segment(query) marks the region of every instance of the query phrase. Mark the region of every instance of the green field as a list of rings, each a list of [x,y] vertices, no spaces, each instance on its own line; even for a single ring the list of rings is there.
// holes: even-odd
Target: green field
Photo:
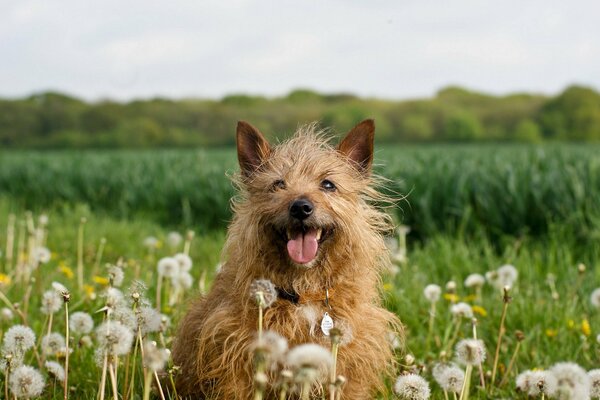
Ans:
[[[600,282],[600,147],[577,145],[517,146],[468,145],[460,146],[412,146],[382,149],[376,155],[378,173],[389,179],[385,190],[408,196],[390,211],[398,222],[412,227],[408,238],[407,261],[398,264],[398,271],[385,276],[381,285],[386,306],[400,316],[407,329],[406,349],[397,355],[403,370],[418,370],[431,384],[434,399],[445,398],[430,372],[444,349],[451,349],[456,341],[471,336],[471,322],[454,318],[449,311],[454,301],[465,301],[476,307],[478,337],[483,340],[489,353],[482,369],[492,371],[503,303],[501,291],[486,282],[479,298],[462,283],[469,274],[491,271],[504,264],[513,264],[520,274],[513,287],[506,319],[506,332],[500,349],[498,378],[494,387],[480,388],[476,372],[471,384],[471,399],[528,398],[514,391],[514,376],[523,370],[548,368],[558,361],[574,361],[588,370],[599,366],[600,348],[595,336],[600,333],[600,312],[590,303],[590,295]],[[183,250],[183,243],[172,249],[166,244],[168,232],[194,230],[197,235],[191,243],[193,286],[185,292],[185,300],[195,296],[213,278],[229,217],[228,201],[234,191],[225,174],[235,172],[234,150],[184,150],[176,151],[110,152],[0,152],[0,264],[2,292],[24,312],[25,320],[38,337],[47,329],[47,317],[40,312],[41,295],[55,280],[62,283],[73,292],[69,312],[88,311],[98,326],[103,314],[95,312],[104,306],[106,263],[116,264],[121,258],[125,274],[124,293],[136,276],[147,284],[146,297],[155,305],[157,259]],[[15,272],[16,258],[26,257],[28,217],[25,210],[32,210],[35,225],[41,212],[48,214],[47,246],[52,252],[51,260],[33,271],[34,281],[19,283]],[[73,387],[72,398],[95,399],[102,368],[93,361],[93,347],[85,347],[77,338],[73,341],[69,385]],[[431,338],[428,345],[429,304],[423,295],[424,286],[434,283],[443,287],[451,280],[457,284],[456,293],[439,300]],[[82,253],[87,296],[77,288],[77,236],[81,217],[86,217]],[[7,228],[10,213],[16,216],[15,241],[26,247],[7,267]],[[151,332],[150,338],[168,346],[182,309],[164,305],[161,311],[171,318],[171,327],[160,334]],[[505,385],[498,387],[516,347],[515,331],[520,330],[525,336]],[[62,387],[48,379],[43,398],[62,399]],[[118,385],[124,385],[125,375],[134,363],[123,356],[118,371]],[[0,329],[3,335],[10,326],[24,322],[16,310],[12,318],[2,319]],[[64,310],[56,313],[53,332],[64,332]],[[136,398],[142,398],[141,368],[137,365]],[[143,245],[145,237],[154,236],[160,241],[151,251]],[[39,366],[31,349],[24,358],[28,365]],[[106,239],[101,261],[97,259],[102,237]],[[413,355],[416,361],[408,367],[404,354]],[[111,392],[107,383],[107,399]]]

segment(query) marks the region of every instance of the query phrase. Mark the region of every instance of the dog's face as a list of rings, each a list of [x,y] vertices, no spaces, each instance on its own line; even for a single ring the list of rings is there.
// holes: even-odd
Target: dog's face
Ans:
[[[368,183],[373,155],[374,124],[372,120],[367,120],[354,127],[335,149],[316,135],[298,135],[289,141],[272,148],[257,129],[243,121],[238,124],[237,134],[238,156],[242,174],[242,184],[247,192],[252,211],[252,218],[260,228],[270,253],[279,255],[281,260],[292,267],[311,268],[316,266],[349,235],[353,225],[352,219],[356,217],[360,194]]]

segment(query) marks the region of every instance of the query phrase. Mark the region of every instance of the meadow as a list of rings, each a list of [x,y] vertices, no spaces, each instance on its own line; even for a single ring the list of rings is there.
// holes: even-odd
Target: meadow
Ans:
[[[590,371],[599,366],[600,294],[591,295],[600,284],[600,171],[600,147],[589,145],[549,145],[540,146],[492,145],[445,145],[390,147],[377,152],[378,173],[388,179],[385,190],[398,196],[397,205],[388,210],[402,227],[389,241],[396,265],[383,277],[381,289],[386,307],[399,314],[406,328],[406,345],[397,352],[400,373],[418,373],[430,383],[433,399],[455,398],[443,392],[431,373],[437,363],[455,360],[454,348],[459,341],[473,336],[472,316],[476,318],[477,337],[483,341],[488,355],[481,365],[484,385],[475,366],[469,396],[473,399],[524,399],[528,396],[515,390],[515,377],[527,369],[549,369],[558,362],[571,361]],[[39,368],[46,383],[41,396],[46,399],[64,398],[61,381],[52,377],[42,361],[53,360],[65,365],[65,346],[49,350],[40,340],[50,330],[64,336],[66,325],[63,305],[50,314],[46,308],[53,281],[62,283],[70,291],[69,313],[89,312],[96,328],[102,323],[115,289],[123,291],[127,306],[133,314],[133,348],[109,363],[93,355],[103,331],[71,332],[68,383],[71,398],[96,399],[104,369],[106,377],[105,398],[113,398],[113,381],[122,398],[143,398],[148,368],[142,369],[138,344],[147,338],[168,349],[186,301],[207,290],[216,272],[229,214],[229,198],[236,192],[226,176],[236,170],[234,150],[208,150],[42,152],[22,151],[0,152],[0,267],[2,358],[7,359],[6,336],[11,325],[28,325],[36,335],[33,347],[24,353],[24,363]],[[193,265],[184,283],[166,280],[159,285],[158,260],[181,253],[190,255]],[[163,316],[149,318],[138,311],[145,307],[157,308]],[[487,279],[474,285],[465,281],[470,274],[480,274]],[[519,276],[504,276],[502,265],[513,265]],[[430,290],[424,295],[426,285],[439,284],[439,299]],[[4,364],[0,397],[5,394],[7,368]],[[503,302],[505,284],[509,286],[510,303]],[[391,399],[392,381],[387,392],[379,396]],[[152,329],[143,327],[153,318]],[[165,370],[176,373],[168,362]],[[49,248],[48,256],[38,248]]]

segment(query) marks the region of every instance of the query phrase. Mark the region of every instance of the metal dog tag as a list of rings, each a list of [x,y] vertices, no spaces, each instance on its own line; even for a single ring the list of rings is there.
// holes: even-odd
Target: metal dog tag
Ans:
[[[321,329],[323,333],[325,336],[329,336],[330,332],[330,330],[334,327],[334,323],[332,318],[331,318],[327,312],[325,312],[321,322]]]

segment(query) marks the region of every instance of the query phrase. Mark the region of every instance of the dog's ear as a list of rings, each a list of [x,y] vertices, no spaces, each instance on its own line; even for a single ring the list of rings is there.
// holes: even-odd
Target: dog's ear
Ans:
[[[352,129],[339,144],[338,150],[354,163],[356,168],[365,175],[369,175],[373,159],[373,148],[375,127],[374,120],[368,119],[361,122]]]
[[[269,144],[260,131],[250,124],[244,121],[239,121],[237,125],[237,147],[238,159],[241,169],[243,175],[247,177],[253,174],[261,165],[269,155],[271,150]]]

